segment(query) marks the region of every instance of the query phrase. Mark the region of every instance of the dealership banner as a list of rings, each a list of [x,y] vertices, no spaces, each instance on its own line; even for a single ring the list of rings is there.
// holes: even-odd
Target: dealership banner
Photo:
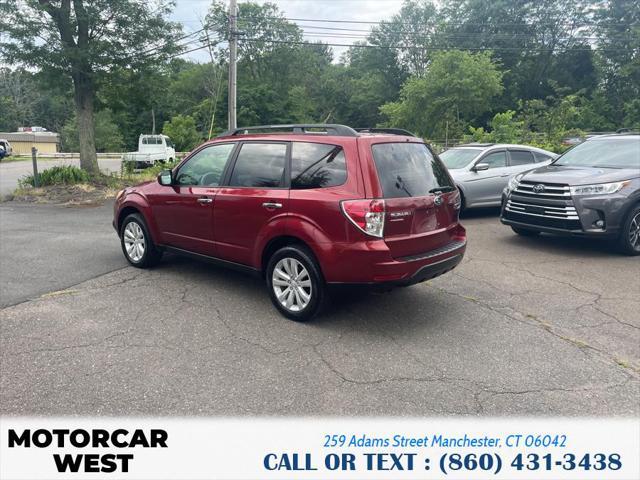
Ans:
[[[4,480],[23,479],[96,478],[153,479],[449,479],[639,479],[640,475],[640,419],[494,418],[435,419],[424,418],[115,418],[27,418],[5,417],[0,420],[0,478]]]

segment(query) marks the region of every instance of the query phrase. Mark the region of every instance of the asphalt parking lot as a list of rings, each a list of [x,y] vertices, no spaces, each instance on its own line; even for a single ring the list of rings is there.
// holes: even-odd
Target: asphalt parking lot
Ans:
[[[230,271],[170,255],[157,269],[142,271],[126,266],[110,223],[110,205],[94,208],[33,207],[6,203],[0,205],[0,278],[2,282],[0,320],[0,415],[636,415],[640,412],[640,259],[612,254],[606,244],[588,240],[550,237],[520,238],[498,222],[496,210],[480,211],[463,220],[470,238],[465,262],[451,274],[414,287],[381,294],[353,291],[338,291],[325,315],[306,325],[285,320],[272,307],[261,282]]]

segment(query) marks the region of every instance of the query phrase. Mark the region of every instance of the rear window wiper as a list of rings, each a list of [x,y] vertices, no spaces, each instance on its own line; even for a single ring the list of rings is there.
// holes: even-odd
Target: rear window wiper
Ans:
[[[433,189],[429,190],[429,193],[441,193],[453,191],[455,190],[455,188],[451,186],[438,186],[440,187],[431,188]]]

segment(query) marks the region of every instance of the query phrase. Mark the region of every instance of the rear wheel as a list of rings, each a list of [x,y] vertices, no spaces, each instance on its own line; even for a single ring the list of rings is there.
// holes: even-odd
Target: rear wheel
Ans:
[[[521,236],[526,236],[530,237],[539,235],[540,231],[523,228],[512,226],[511,225],[512,230],[517,234]]]
[[[161,260],[162,252],[154,244],[144,220],[140,214],[131,214],[126,217],[122,223],[120,234],[121,240],[121,246],[125,257],[132,266],[139,268],[147,268],[155,265]]]
[[[640,255],[640,204],[632,209],[624,223],[619,240],[619,246],[622,252],[628,255],[634,255],[632,256]]]
[[[304,247],[295,245],[282,248],[274,253],[267,264],[266,279],[270,297],[275,307],[287,318],[297,321],[307,321],[313,318],[321,309],[325,295],[326,287],[318,265],[310,251]]]

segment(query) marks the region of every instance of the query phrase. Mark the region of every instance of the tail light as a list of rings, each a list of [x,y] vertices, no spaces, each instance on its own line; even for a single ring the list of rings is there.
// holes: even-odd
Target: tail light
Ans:
[[[349,221],[366,234],[377,237],[382,238],[384,230],[385,210],[385,204],[383,199],[365,199],[363,200],[350,200],[341,202],[342,211]]]
[[[450,203],[452,204],[455,210],[460,210],[461,206],[461,195],[459,190],[456,190],[454,194],[451,197]]]

